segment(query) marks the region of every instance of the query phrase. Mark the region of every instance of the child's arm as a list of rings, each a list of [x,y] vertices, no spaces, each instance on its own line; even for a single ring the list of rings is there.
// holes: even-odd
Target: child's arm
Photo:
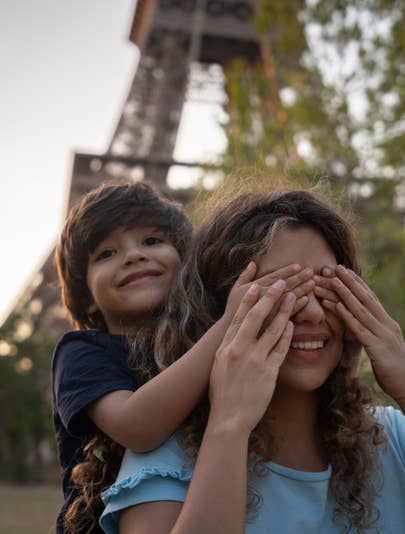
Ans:
[[[89,405],[86,411],[95,424],[106,434],[120,444],[140,453],[157,447],[168,438],[190,413],[208,386],[210,374],[215,354],[240,302],[256,272],[255,264],[251,263],[240,276],[229,295],[227,308],[222,318],[210,328],[202,338],[182,357],[165,370],[134,392],[121,390],[107,394]],[[301,304],[305,304],[305,293],[312,289],[310,273],[296,265],[290,265],[263,277],[255,283],[267,286],[282,277],[287,281],[287,290],[295,289],[296,296],[301,296]]]

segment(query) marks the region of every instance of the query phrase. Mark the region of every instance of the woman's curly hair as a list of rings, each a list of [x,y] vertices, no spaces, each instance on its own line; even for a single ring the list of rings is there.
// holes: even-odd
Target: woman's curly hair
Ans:
[[[242,271],[253,258],[257,260],[269,249],[273,235],[282,228],[307,225],[320,232],[334,253],[337,261],[360,275],[360,267],[358,249],[351,224],[325,201],[304,190],[278,191],[272,194],[252,193],[241,195],[217,211],[196,234],[189,260],[184,267],[180,283],[169,301],[155,338],[155,358],[157,366],[162,370],[187,351],[223,314],[230,289]],[[378,488],[373,487],[371,475],[378,469],[378,453],[376,446],[384,442],[384,430],[374,417],[374,398],[370,389],[352,374],[343,354],[341,362],[320,390],[319,422],[332,470],[330,489],[336,502],[334,521],[342,524],[343,531],[356,528],[359,533],[373,525],[380,514],[373,503]],[[203,399],[182,427],[183,444],[187,453],[193,458],[197,456],[209,413],[208,397]],[[262,477],[267,471],[263,456],[272,438],[269,423],[262,421],[251,435],[249,446],[249,472]],[[257,511],[262,499],[251,483],[248,490],[248,512]]]

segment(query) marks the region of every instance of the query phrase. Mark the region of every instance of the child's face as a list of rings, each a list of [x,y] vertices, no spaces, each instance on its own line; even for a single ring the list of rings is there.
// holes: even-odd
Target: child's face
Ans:
[[[135,227],[130,229],[118,228],[106,237],[89,257],[87,273],[87,283],[93,298],[93,302],[88,309],[89,313],[93,313],[98,310],[102,313],[110,333],[117,334],[126,333],[149,317],[152,312],[163,303],[178,271],[180,266],[180,259],[177,251],[163,232],[152,227]]]
[[[341,358],[343,349],[343,339],[344,329],[343,324],[338,317],[323,307],[314,293],[309,292],[307,305],[293,316],[294,331],[290,349],[280,369],[277,385],[278,389],[292,389],[298,391],[314,391],[322,385],[333,371]],[[317,230],[308,226],[282,229],[276,234],[270,249],[267,253],[258,263],[258,277],[292,263],[298,263],[304,268],[312,268],[315,274],[319,274],[324,266],[336,267],[337,263],[333,252],[324,238]]]

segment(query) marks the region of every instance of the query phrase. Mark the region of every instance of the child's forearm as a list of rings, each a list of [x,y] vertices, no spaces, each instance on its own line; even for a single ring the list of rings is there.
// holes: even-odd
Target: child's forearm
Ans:
[[[211,370],[215,354],[222,340],[228,324],[226,318],[222,318],[210,328],[202,338],[182,357],[127,398],[123,408],[123,416],[127,422],[126,435],[118,441],[127,447],[139,452],[143,452],[157,447],[169,437],[190,413],[207,389]]]

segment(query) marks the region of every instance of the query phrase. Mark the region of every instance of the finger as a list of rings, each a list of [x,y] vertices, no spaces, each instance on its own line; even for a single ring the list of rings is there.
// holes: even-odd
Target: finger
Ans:
[[[336,275],[333,276],[333,278],[329,278],[322,276],[318,275],[314,275],[313,279],[314,279],[316,285],[322,287],[326,289],[331,290],[331,285],[332,279],[336,277]]]
[[[339,265],[336,270],[336,274],[361,302],[369,308],[375,315],[378,318],[382,321],[389,316],[376,295],[368,286],[363,279],[351,270]]]
[[[257,335],[261,328],[263,323],[275,304],[279,299],[285,288],[285,283],[283,280],[279,280],[269,287],[264,295],[246,312],[242,320],[233,331],[234,335],[232,339],[234,339],[236,344],[244,345],[257,337]]]
[[[289,290],[295,294],[296,298],[300,298],[301,296],[306,295],[314,289],[315,285],[315,281],[311,278],[297,287],[294,287],[296,288]]]
[[[260,346],[265,348],[264,354],[267,356],[270,350],[277,344],[285,329],[290,317],[295,301],[295,295],[291,293],[287,293],[283,298],[279,311],[272,321],[266,326],[261,335],[259,345]]]
[[[292,321],[288,321],[282,334],[279,340],[272,350],[269,353],[267,360],[273,369],[275,369],[278,371],[284,360],[287,354],[291,344],[294,328]]]
[[[252,281],[256,273],[257,269],[257,267],[255,262],[251,261],[238,277],[234,285],[234,286],[239,287],[243,285]]]
[[[344,322],[353,333],[355,333],[356,337],[360,342],[362,344],[367,346],[371,344],[374,337],[375,337],[372,331],[362,322],[341,302],[335,305],[336,313],[342,318]]]
[[[300,264],[291,264],[266,274],[258,277],[254,282],[264,287],[268,287],[278,280],[281,279],[286,281],[293,276],[298,272],[302,270]]]
[[[285,279],[287,284],[286,291],[289,291],[293,289],[298,288],[309,281],[312,282],[313,273],[313,269],[309,268],[301,270],[297,273]],[[301,293],[299,296],[306,293]]]
[[[352,292],[351,288],[347,287],[339,278],[334,278],[332,281],[332,286],[344,304],[359,321],[371,331],[377,335],[380,330],[382,319],[380,313],[375,313],[375,308],[363,289],[361,291],[357,285],[356,289],[356,293]],[[385,320],[389,317],[384,310]],[[361,301],[355,294],[360,295]]]
[[[332,312],[336,315],[338,315],[338,313],[336,309],[336,303],[330,300],[326,299],[325,299],[321,301],[323,307]]]
[[[305,294],[303,297],[297,298],[290,314],[290,318],[297,313],[308,303],[308,298]],[[281,298],[275,303],[271,311],[265,321],[263,327],[266,328],[271,322],[278,313],[283,299]],[[262,290],[262,295],[264,295],[263,288]]]
[[[236,334],[247,314],[252,308],[256,304],[260,297],[260,289],[257,284],[253,284],[246,292],[243,297],[239,305],[225,334],[223,339],[222,344],[226,344],[233,340]]]
[[[308,302],[308,297],[305,295],[296,299],[292,312],[291,313],[291,317],[297,313],[303,308],[305,307],[305,306]]]
[[[336,276],[335,271],[335,267],[328,266],[324,266],[321,271],[321,273],[322,277],[331,278],[335,277]]]
[[[337,294],[332,290],[327,289],[323,287],[318,286],[314,286],[314,294],[319,298],[331,301],[336,303],[340,301],[340,300]]]

